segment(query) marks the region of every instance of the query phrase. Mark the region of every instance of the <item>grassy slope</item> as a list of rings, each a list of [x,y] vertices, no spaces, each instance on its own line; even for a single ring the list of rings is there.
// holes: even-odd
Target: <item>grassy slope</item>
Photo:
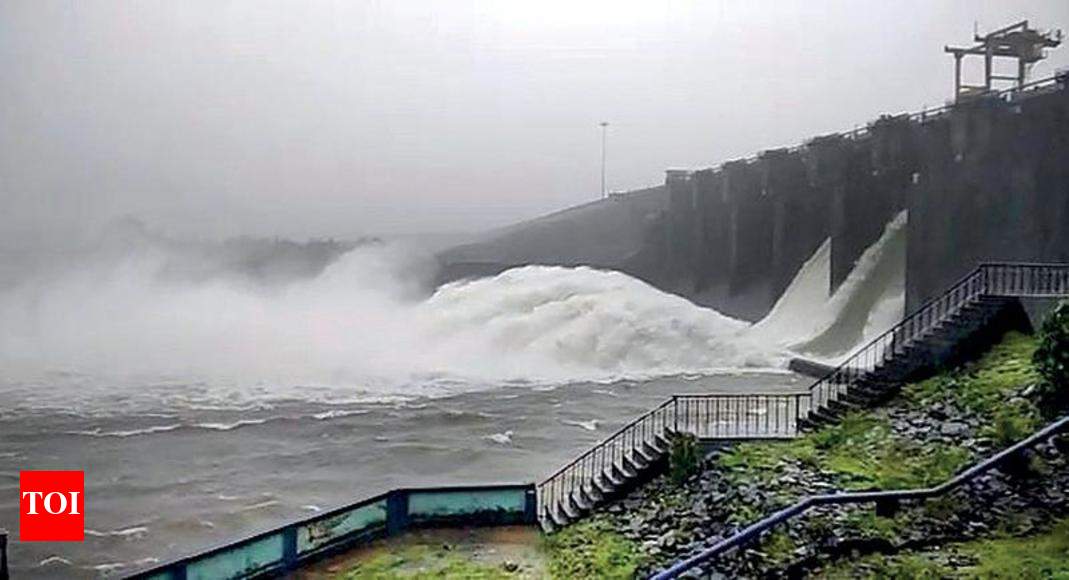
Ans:
[[[751,505],[737,501],[727,507],[732,523],[747,524],[814,491],[785,482],[798,468],[822,473],[842,489],[895,489],[928,486],[942,482],[979,457],[967,448],[895,434],[886,408],[847,416],[842,422],[788,442],[757,442],[738,445],[720,457],[719,462],[732,484],[772,486],[778,490],[773,504]],[[1039,381],[1030,360],[1037,343],[1034,338],[1013,332],[978,361],[906,387],[890,406],[915,409],[943,405],[975,414],[986,426],[980,434],[997,449],[1024,437],[1042,424],[1035,403],[1016,395],[1021,387]],[[876,517],[871,510],[858,511],[847,518],[848,531],[859,537],[894,537],[908,525],[908,514],[892,518]],[[797,546],[782,532],[773,533],[761,543],[760,549],[775,561],[788,562]],[[921,507],[931,513],[953,509],[952,500],[934,500]],[[815,526],[821,523],[818,517],[810,516]]]
[[[779,491],[774,504],[783,506],[813,491],[783,483],[783,476],[800,467],[825,473],[844,489],[888,489],[929,485],[943,481],[975,458],[968,450],[943,443],[919,441],[894,434],[886,413],[877,411],[849,416],[840,423],[788,442],[757,442],[737,445],[719,458],[719,467],[735,484],[774,487]],[[893,405],[914,407],[944,404],[965,409],[983,418],[989,426],[984,434],[999,448],[1024,436],[1040,424],[1038,411],[1031,402],[1012,395],[1022,386],[1038,380],[1030,362],[1035,340],[1013,332],[977,362],[906,387]],[[638,546],[613,529],[604,517],[596,515],[546,538],[543,546],[552,578],[631,578],[644,561]],[[1045,536],[1029,539],[1007,537],[957,546],[960,553],[973,556],[976,574],[1000,577],[998,570],[1064,570],[1067,563],[1069,522]],[[515,578],[501,568],[471,563],[424,547],[420,553],[385,554],[349,572],[351,578]],[[950,569],[939,557],[912,554],[892,557],[876,557],[859,561],[866,569],[837,568],[834,574],[864,575],[871,571],[878,578],[944,578]],[[901,518],[881,518],[867,510],[851,514],[849,522],[858,536],[892,536],[908,523]],[[779,531],[766,538],[759,547],[766,553],[788,560],[797,547],[787,535]],[[767,514],[768,507],[735,502],[725,507],[731,521],[743,525]],[[937,501],[927,503],[927,510],[953,509]]]
[[[879,555],[869,556],[856,561],[845,562],[825,572],[824,577],[833,579],[864,578],[910,579],[965,578],[1045,579],[1052,578],[1069,579],[1069,519],[1064,519],[1047,532],[1023,537],[1004,537],[949,545],[938,551],[926,551],[889,556]],[[969,563],[963,566],[950,565],[950,560]]]

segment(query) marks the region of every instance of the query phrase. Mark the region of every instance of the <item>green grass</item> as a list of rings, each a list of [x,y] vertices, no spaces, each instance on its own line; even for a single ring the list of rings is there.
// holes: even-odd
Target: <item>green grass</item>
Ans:
[[[950,399],[966,410],[986,416],[991,416],[1009,394],[1023,386],[1040,382],[1040,377],[1032,364],[1032,356],[1037,347],[1036,338],[1017,332],[1010,332],[1005,335],[1002,340],[976,361],[953,370],[942,373],[924,381],[907,386],[903,391],[903,396],[912,403],[927,404]]]
[[[827,578],[886,578],[890,579],[923,578],[1037,579],[1069,579],[1069,519],[1063,519],[1046,532],[1023,537],[1004,537],[950,545],[938,551],[907,553],[890,556],[872,555],[853,561],[843,562],[820,575]],[[946,554],[954,554],[957,558],[975,563],[967,567],[955,569],[946,564]]]
[[[874,554],[857,560],[845,563],[822,572],[817,576],[831,580],[875,579],[886,580],[936,580],[953,577],[953,570],[943,563],[933,558],[910,554],[888,556],[881,554]]]
[[[965,450],[938,444],[921,444],[893,436],[887,421],[864,414],[850,414],[839,423],[793,441],[785,442],[740,444],[720,457],[720,465],[728,470],[735,481],[776,481],[790,462],[797,462],[808,468],[833,474],[843,489],[896,489],[933,485],[950,477],[970,459]]]
[[[635,576],[637,570],[645,561],[637,545],[614,530],[609,522],[596,516],[586,520],[567,527],[545,538],[543,547],[549,558],[548,567],[551,577],[561,579],[584,578],[613,579],[629,579]]]
[[[879,410],[848,415],[839,422],[791,441],[741,443],[728,450],[717,460],[724,474],[734,485],[755,485],[776,490],[768,501],[744,503],[736,498],[724,506],[729,523],[748,524],[814,491],[782,483],[785,475],[800,468],[811,472],[820,471],[842,490],[922,488],[942,483],[976,458],[966,449],[947,444],[895,436],[888,421]],[[914,408],[942,404],[978,415],[987,425],[979,435],[991,438],[997,447],[1005,447],[1031,434],[1042,422],[1035,403],[1014,396],[1025,386],[1040,381],[1031,363],[1036,339],[1013,331],[977,361],[903,388],[901,397],[891,405],[904,405]],[[860,510],[843,521],[859,538],[900,538],[907,528],[905,517],[881,518],[868,511]],[[942,564],[906,558],[883,561],[887,578],[938,578],[943,574]],[[924,508],[929,515],[951,515],[959,507],[949,498],[926,503]],[[772,555],[783,552],[772,537],[762,542],[761,549]]]
[[[968,575],[973,575],[984,578],[1052,578],[1069,579],[1069,519],[1063,519],[1048,532],[1041,534],[1018,538],[1008,538],[980,541],[963,545],[962,549],[974,554],[978,562],[976,566],[963,570]]]
[[[397,579],[414,580],[423,580],[453,578],[460,578],[480,580],[505,580],[517,578],[517,575],[507,572],[503,568],[474,562],[459,554],[436,547],[417,545],[386,553],[379,554],[347,571],[342,578],[354,580],[358,579],[391,580]]]

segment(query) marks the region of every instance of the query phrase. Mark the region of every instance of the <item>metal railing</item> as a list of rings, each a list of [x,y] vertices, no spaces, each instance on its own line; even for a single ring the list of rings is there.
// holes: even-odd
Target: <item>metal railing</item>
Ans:
[[[540,521],[550,516],[547,510],[555,509],[584,486],[592,487],[594,477],[604,474],[615,465],[623,465],[627,457],[644,444],[651,443],[668,428],[710,439],[785,438],[797,436],[799,420],[841,398],[855,385],[894,359],[908,356],[908,349],[928,338],[938,325],[983,297],[1069,297],[1069,264],[1013,263],[985,263],[977,267],[941,294],[929,300],[888,330],[880,334],[810,386],[809,393],[733,395],[729,394],[677,395],[626,425],[538,484],[538,513]]]
[[[653,443],[656,436],[663,434],[668,427],[675,426],[673,399],[669,399],[657,407],[625,425],[607,438],[562,467],[537,485],[538,516],[541,521],[549,517],[548,510],[557,508],[574,492],[585,486],[592,486],[594,476],[602,476],[615,465],[621,465],[625,454],[645,443]]]
[[[941,294],[925,303],[894,326],[876,337],[849,357],[836,368],[811,386],[812,404],[815,408],[825,407],[845,394],[851,386],[880,366],[903,354],[907,348],[923,340],[942,322],[983,296],[998,297],[1069,297],[1069,264],[1013,263],[983,263]]]
[[[855,492],[818,495],[808,497],[753,524],[701,552],[651,576],[651,580],[666,580],[679,577],[683,573],[733,549],[753,541],[772,528],[804,513],[812,508],[825,505],[838,505],[868,503],[895,505],[900,501],[930,499],[950,492],[981,475],[1001,465],[1015,455],[1063,432],[1069,431],[1069,415],[1049,424],[1029,437],[962,471],[949,480],[935,487],[900,490]]]
[[[685,432],[708,438],[788,438],[797,434],[797,417],[808,411],[808,394],[794,394],[739,394],[675,395],[652,410],[625,425],[605,439],[553,473],[538,485],[538,512],[541,520],[549,516],[547,510],[555,509],[583,487],[592,488],[594,478],[604,476],[617,466],[625,467],[627,458],[633,460],[635,451],[645,445],[654,445],[658,436],[665,436],[668,431]]]
[[[1063,73],[1029,82],[1024,85],[989,91],[970,100],[996,99],[1011,103],[1069,82],[1069,77]],[[910,122],[924,123],[942,118],[951,112],[963,103],[949,102],[942,106],[931,108],[924,108],[918,112],[904,113],[888,116],[895,117],[906,116]],[[828,134],[822,137],[839,137],[852,141],[859,141],[868,137],[871,131],[871,125],[862,125],[849,130],[840,131]],[[804,150],[809,146],[808,142],[783,147],[788,153],[796,153]],[[762,153],[757,153],[746,157],[730,161],[740,161],[750,165],[758,162]],[[724,163],[708,168],[715,172],[723,170]],[[696,170],[688,170],[692,173]]]

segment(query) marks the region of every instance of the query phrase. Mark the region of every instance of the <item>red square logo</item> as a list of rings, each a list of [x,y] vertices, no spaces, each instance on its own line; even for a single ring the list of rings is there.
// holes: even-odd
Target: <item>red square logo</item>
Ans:
[[[39,541],[84,541],[84,471],[20,471],[20,530],[19,539],[24,542]]]

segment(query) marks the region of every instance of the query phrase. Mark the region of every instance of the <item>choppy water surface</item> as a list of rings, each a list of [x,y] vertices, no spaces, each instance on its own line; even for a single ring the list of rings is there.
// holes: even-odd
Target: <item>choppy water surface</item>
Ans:
[[[15,576],[71,577],[122,573],[217,544],[397,486],[536,481],[634,417],[674,393],[779,391],[803,389],[809,384],[804,378],[778,373],[675,377],[640,382],[578,383],[556,387],[512,386],[437,398],[415,397],[369,402],[330,403],[290,400],[232,406],[203,404],[188,396],[163,398],[161,392],[196,393],[196,385],[146,385],[143,391],[162,402],[154,408],[141,404],[129,411],[118,405],[112,410],[54,406],[23,407],[9,395],[20,388],[8,384],[0,394],[0,523],[16,535],[19,469],[85,469],[87,538],[83,544],[12,543],[10,553]]]
[[[695,305],[620,273],[581,268],[522,267],[491,278],[445,285],[430,293],[417,282],[428,271],[425,260],[389,246],[362,246],[280,283],[205,259],[223,251],[213,246],[190,246],[141,233],[106,242],[75,260],[36,270],[0,287],[0,525],[16,534],[19,469],[83,469],[86,474],[86,542],[78,544],[11,543],[15,576],[61,577],[123,574],[399,486],[537,481],[626,422],[675,393],[739,393],[801,391],[809,382],[781,371],[792,351],[834,360],[899,318],[903,256],[895,244],[907,216],[899,216],[834,294],[827,287],[830,254],[827,243],[813,254],[765,321],[752,325]]]

